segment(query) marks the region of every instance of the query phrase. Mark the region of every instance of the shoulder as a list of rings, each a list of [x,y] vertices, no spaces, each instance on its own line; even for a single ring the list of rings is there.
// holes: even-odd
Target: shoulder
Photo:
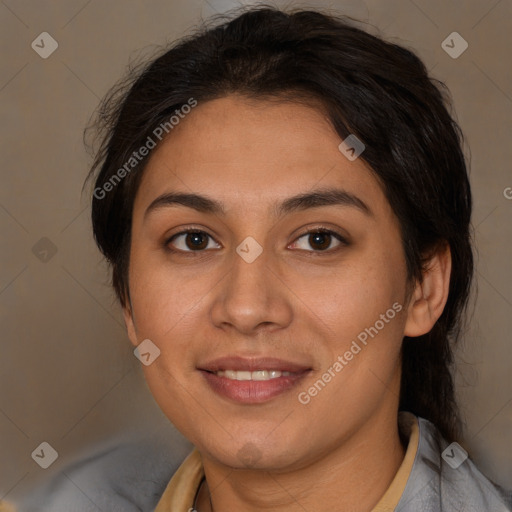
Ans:
[[[91,512],[99,510],[114,512],[152,512],[164,491],[168,481],[190,451],[190,444],[179,438],[166,438],[154,435],[147,438],[139,436],[126,439],[113,439],[91,449],[68,464],[50,479],[32,490],[21,502],[16,502],[16,512]]]
[[[461,510],[468,512],[480,512],[484,511],[507,512],[512,511],[512,494],[496,485],[483,475],[461,446],[456,443],[448,443],[433,424],[424,418],[418,418],[419,434],[419,444],[412,470],[402,497],[395,512],[407,512],[430,511],[457,512]]]

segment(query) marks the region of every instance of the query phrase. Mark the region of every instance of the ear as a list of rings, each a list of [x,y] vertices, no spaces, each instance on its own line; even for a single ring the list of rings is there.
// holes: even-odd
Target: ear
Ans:
[[[133,309],[131,304],[131,300],[129,298],[129,305],[123,306],[123,314],[124,320],[126,327],[128,336],[133,346],[137,346],[139,344],[137,335],[136,330],[135,322],[133,314]]]
[[[429,332],[443,312],[448,296],[451,271],[451,251],[448,243],[440,244],[429,259],[426,270],[423,273],[423,278],[421,283],[417,282],[412,293],[408,306],[407,318],[405,326],[404,335],[410,337],[415,337],[420,336]]]

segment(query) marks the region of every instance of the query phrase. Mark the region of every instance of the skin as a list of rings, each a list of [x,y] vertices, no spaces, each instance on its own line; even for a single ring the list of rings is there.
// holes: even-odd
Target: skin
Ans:
[[[211,510],[210,495],[215,512],[270,510],[281,512],[324,509],[370,511],[386,491],[406,453],[398,435],[397,416],[400,381],[400,350],[403,336],[418,336],[429,331],[441,314],[447,298],[451,259],[447,248],[434,253],[422,283],[408,283],[398,221],[373,173],[361,158],[350,162],[338,149],[341,140],[319,109],[295,103],[256,101],[233,95],[197,105],[151,155],[134,203],[129,278],[131,305],[123,310],[128,333],[134,347],[148,337],[160,348],[161,354],[151,365],[143,367],[148,385],[163,412],[201,452],[207,483],[199,492],[198,511]],[[214,393],[196,367],[206,361],[230,355],[269,356],[307,364],[312,369],[298,387],[261,404],[238,404]],[[377,321],[396,302],[404,307],[306,406],[298,401],[297,393],[309,389],[363,331]],[[370,215],[351,205],[321,206],[274,217],[272,206],[293,195],[333,186],[354,194],[371,208]],[[225,215],[200,212],[181,205],[158,208],[144,218],[144,212],[157,196],[172,191],[203,194],[224,203]],[[190,227],[207,232],[202,251],[194,251],[185,234],[167,245],[178,253],[165,251],[166,240]],[[249,264],[234,250],[249,235],[264,248],[261,255]],[[347,245],[327,236],[324,251],[306,233],[320,226],[338,232],[349,241]],[[257,454],[249,468],[245,454]]]

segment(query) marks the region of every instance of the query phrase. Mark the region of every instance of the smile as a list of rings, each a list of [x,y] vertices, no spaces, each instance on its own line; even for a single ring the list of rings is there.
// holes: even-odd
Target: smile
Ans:
[[[281,395],[291,395],[291,391],[311,372],[312,368],[306,363],[271,357],[243,357],[239,355],[231,355],[200,363],[197,367],[201,374],[208,389],[216,395],[235,403],[247,405],[264,403],[276,398]]]

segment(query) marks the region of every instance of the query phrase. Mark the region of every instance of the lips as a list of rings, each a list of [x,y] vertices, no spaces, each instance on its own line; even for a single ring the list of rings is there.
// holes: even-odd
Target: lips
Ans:
[[[273,358],[246,358],[234,356],[221,358],[199,365],[198,367],[210,388],[215,393],[238,403],[249,404],[263,403],[295,387],[310,371],[311,367],[299,363]]]

